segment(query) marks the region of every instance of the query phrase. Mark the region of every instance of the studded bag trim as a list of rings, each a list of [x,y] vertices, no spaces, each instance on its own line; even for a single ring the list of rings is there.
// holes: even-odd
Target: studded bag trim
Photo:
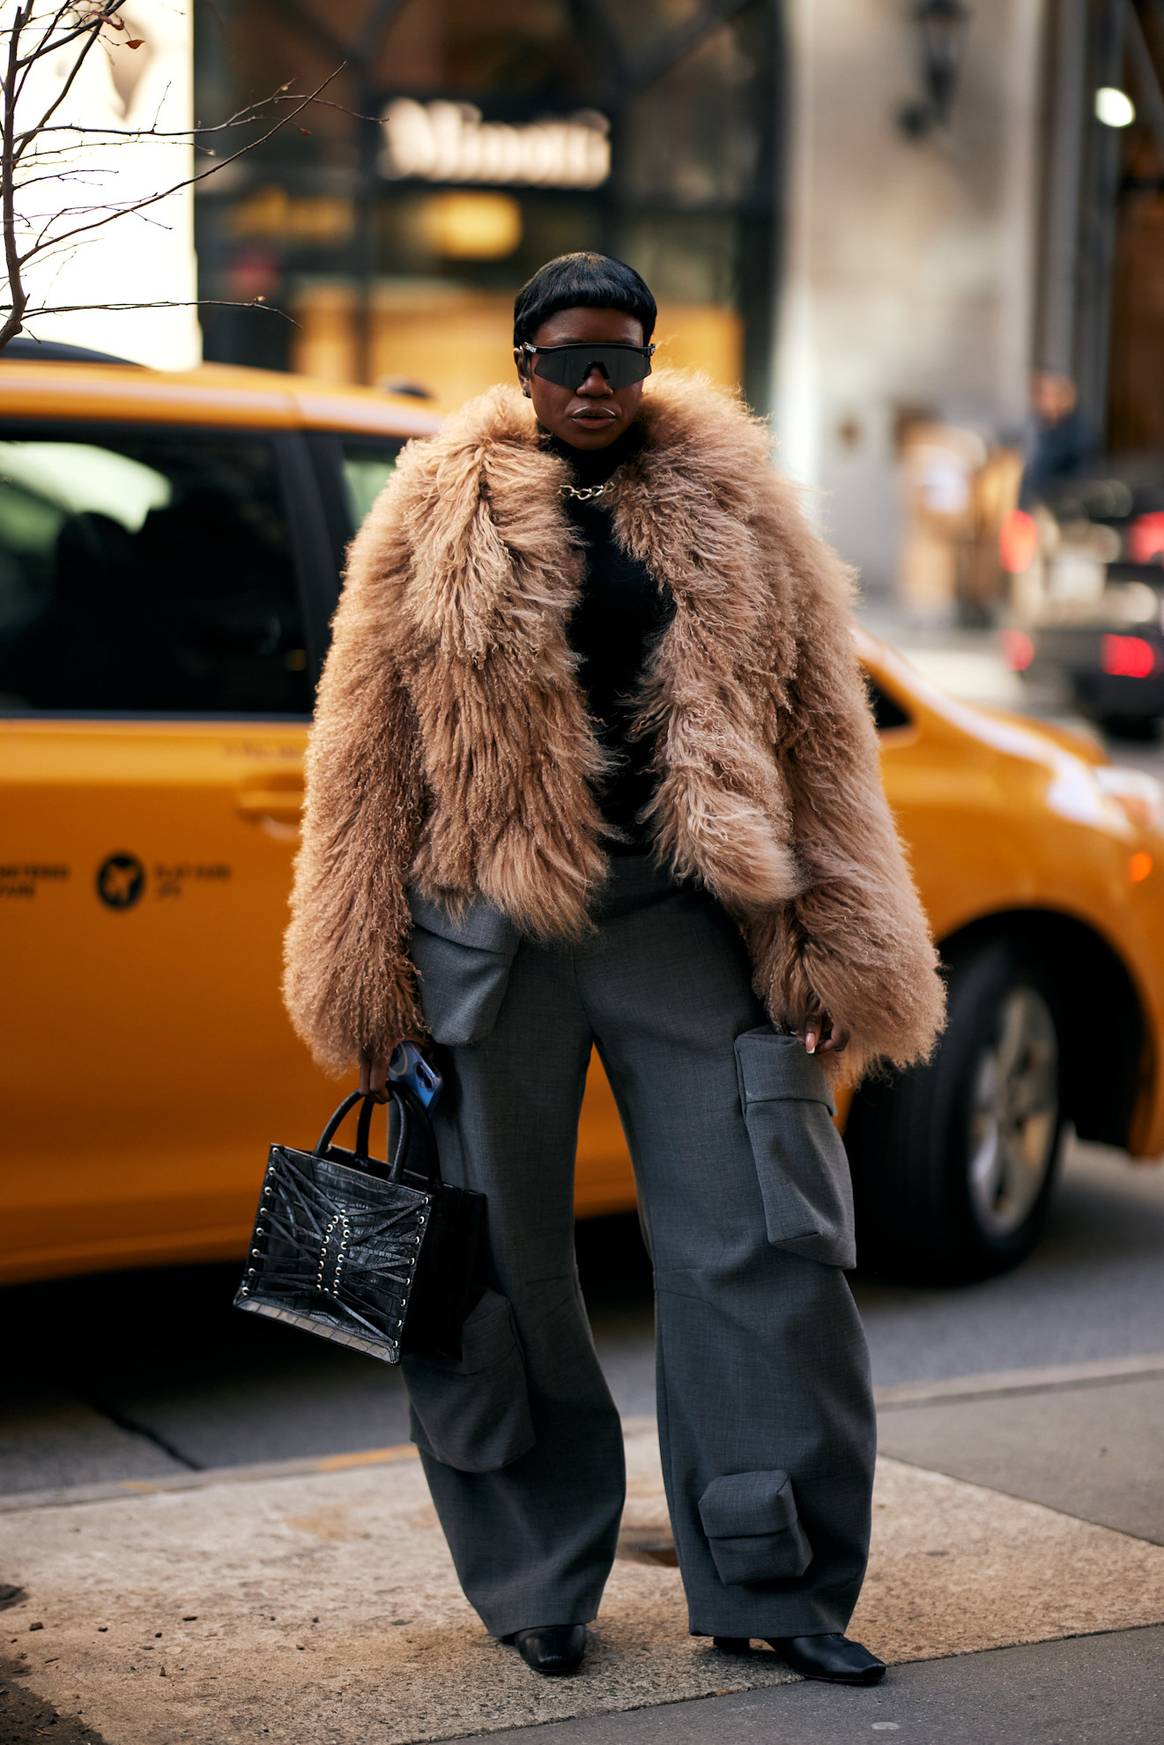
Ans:
[[[391,1161],[368,1154],[373,1100],[353,1091],[333,1112],[313,1152],[276,1144],[270,1147],[245,1269],[234,1298],[234,1306],[287,1323],[394,1365],[408,1351],[460,1358],[460,1326],[484,1288],[484,1196],[443,1184],[428,1113],[405,1086],[389,1082],[389,1137],[395,1129],[396,1145]],[[333,1144],[337,1130],[356,1103],[362,1103],[354,1152]]]

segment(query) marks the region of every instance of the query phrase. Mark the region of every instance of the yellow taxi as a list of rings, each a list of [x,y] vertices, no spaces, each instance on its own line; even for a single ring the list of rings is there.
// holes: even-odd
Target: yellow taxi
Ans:
[[[407,439],[436,429],[437,417],[418,400],[224,366],[171,375],[53,346],[0,356],[0,729],[4,1160],[0,1182],[0,1280],[13,1281],[113,1267],[243,1255],[268,1142],[311,1142],[338,1093],[293,1038],[279,999],[280,947],[302,789],[301,756],[345,545]],[[865,1259],[908,1272],[967,1277],[1014,1263],[1038,1237],[1067,1129],[1146,1159],[1164,1152],[1164,904],[1164,828],[1159,788],[1085,739],[948,699],[881,640],[857,632],[883,742],[883,772],[951,978],[950,1024],[933,1064],[862,1090],[838,1110],[851,1156]],[[633,1184],[617,1113],[596,1058],[584,1107],[577,1203],[585,1215],[632,1206]]]

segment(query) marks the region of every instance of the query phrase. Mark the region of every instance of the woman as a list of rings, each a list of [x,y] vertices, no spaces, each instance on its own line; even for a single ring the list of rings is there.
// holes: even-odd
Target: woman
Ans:
[[[514,337],[518,382],[475,397],[432,438],[412,441],[353,542],[317,703],[286,951],[285,1002],[317,1061],[382,1098],[389,1052],[407,1034],[438,1048],[447,1086],[435,1120],[445,1176],[488,1195],[491,1283],[466,1324],[460,1363],[404,1359],[411,1427],[464,1591],[488,1629],[545,1674],[576,1668],[613,1558],[624,1491],[623,1442],[580,1299],[573,1248],[572,1179],[580,1100],[592,1046],[599,1052],[628,1138],[656,1280],[658,1409],[663,1472],[692,1631],[737,1654],[761,1640],[809,1677],[868,1684],[885,1666],[844,1634],[866,1569],[875,1433],[866,1344],[843,1269],[854,1265],[852,1203],[832,1093],[876,1068],[928,1059],[946,1017],[940,965],[880,782],[876,734],[851,635],[852,576],[810,529],[770,462],[766,424],[700,374],[649,371],[656,303],[637,272],[601,254],[553,259],[517,295]]]

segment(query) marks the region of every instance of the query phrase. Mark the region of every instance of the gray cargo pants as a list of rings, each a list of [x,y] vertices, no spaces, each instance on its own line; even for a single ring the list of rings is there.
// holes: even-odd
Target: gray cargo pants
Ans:
[[[573,1175],[580,1108],[592,1044],[599,1052],[627,1134],[655,1276],[658,1427],[666,1492],[693,1634],[761,1637],[844,1630],[857,1599],[867,1560],[875,1434],[867,1345],[843,1268],[854,1265],[851,1189],[822,1068],[797,1039],[774,1029],[751,989],[747,950],[732,919],[701,885],[675,880],[646,854],[613,854],[610,879],[593,906],[600,931],[582,944],[543,944],[520,935],[505,915],[479,897],[456,926],[442,907],[409,892],[421,999],[447,1085],[435,1118],[444,1177],[488,1195],[491,1285],[468,1320],[460,1362],[404,1358],[411,1428],[463,1589],[490,1633],[593,1619],[611,1566],[624,1496],[624,1459],[619,1420],[598,1362],[579,1287],[573,1243]]]

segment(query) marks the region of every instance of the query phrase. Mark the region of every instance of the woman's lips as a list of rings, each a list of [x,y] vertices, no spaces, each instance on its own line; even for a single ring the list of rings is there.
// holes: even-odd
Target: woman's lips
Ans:
[[[572,420],[580,422],[609,422],[618,416],[615,412],[604,410],[596,410],[594,411],[580,411],[570,415]]]

